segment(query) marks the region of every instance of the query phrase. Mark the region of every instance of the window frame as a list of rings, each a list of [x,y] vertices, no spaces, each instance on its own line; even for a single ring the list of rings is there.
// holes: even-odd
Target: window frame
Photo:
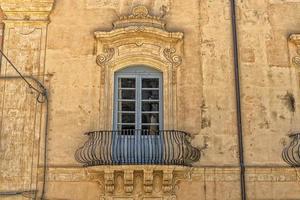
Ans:
[[[143,103],[142,96],[142,78],[157,78],[159,81],[159,88],[158,86],[159,94],[159,98],[158,100],[159,104],[159,108],[158,112],[159,116],[159,124],[158,122],[159,130],[163,130],[163,114],[164,116],[163,109],[164,108],[163,101],[163,73],[153,68],[144,66],[130,66],[115,72],[114,77],[114,84],[113,107],[113,130],[119,130],[118,127],[119,124],[125,124],[118,122],[118,114],[119,110],[118,107],[119,97],[118,99],[119,86],[118,82],[119,78],[135,78],[136,81],[135,84],[135,129],[142,129],[143,124],[142,121],[142,113],[146,111],[142,111],[142,101]]]

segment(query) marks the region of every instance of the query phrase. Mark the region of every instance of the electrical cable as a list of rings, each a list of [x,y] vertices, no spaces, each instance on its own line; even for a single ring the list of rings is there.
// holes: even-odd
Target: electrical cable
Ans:
[[[0,53],[8,62],[18,74],[20,76],[0,76],[0,79],[6,79],[19,78],[23,79],[30,89],[34,90],[37,94],[36,101],[41,104],[46,103],[45,120],[45,127],[44,148],[44,154],[43,177],[43,181],[41,197],[40,199],[43,200],[45,195],[46,183],[47,163],[47,147],[48,133],[49,109],[48,92],[46,88],[40,81],[35,78],[31,76],[24,76],[17,68],[8,57],[4,54],[2,50],[0,48]],[[8,194],[10,193],[15,195],[19,194],[23,194],[29,191],[18,191],[16,192],[0,192],[0,196],[3,194]],[[27,79],[31,79],[32,80],[37,84],[39,88],[34,87]]]

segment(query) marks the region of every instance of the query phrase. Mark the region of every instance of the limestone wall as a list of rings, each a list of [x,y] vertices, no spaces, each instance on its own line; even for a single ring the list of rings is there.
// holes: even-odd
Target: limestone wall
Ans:
[[[236,115],[232,55],[232,43],[229,1],[170,1],[165,17],[169,30],[184,32],[184,62],[179,74],[178,95],[178,113],[179,119],[178,128],[197,135],[194,143],[200,146],[206,142],[209,146],[202,161],[203,165],[231,165],[237,163]],[[291,33],[296,33],[299,26],[299,15],[297,11],[299,6],[298,2],[268,1],[238,2],[238,17],[240,61],[241,67],[242,101],[247,164],[254,164],[283,165],[280,154],[288,133],[299,128],[296,122],[299,114],[290,110],[288,94],[294,95],[298,109],[299,88],[294,68],[289,59],[288,38]],[[93,31],[98,30],[110,30],[112,22],[119,16],[127,12],[135,4],[119,2],[103,3],[82,0],[74,2],[69,1],[57,2],[52,14],[49,27],[46,64],[48,74],[52,75],[51,82],[51,125],[50,134],[51,140],[50,161],[55,165],[71,165],[75,164],[72,154],[74,150],[82,141],[82,132],[97,129],[102,116],[97,111],[99,107],[99,68],[95,63]],[[159,10],[155,5],[149,6],[154,14]],[[266,153],[260,154],[263,149]],[[69,92],[64,92],[67,87]]]
[[[201,147],[207,144],[208,148],[204,150],[201,160],[195,164],[195,173],[178,181],[177,199],[239,199],[238,145],[237,140],[234,77],[230,6],[229,0],[105,0],[57,0],[52,8],[52,1],[15,1],[3,0],[0,5],[9,20],[5,22],[4,43],[4,50],[25,75],[33,75],[44,81],[49,90],[49,120],[48,157],[49,173],[48,198],[53,199],[95,199],[100,197],[101,191],[96,180],[87,178],[85,169],[80,168],[74,157],[75,150],[85,142],[84,132],[95,130],[99,130],[101,120],[107,116],[100,112],[101,69],[96,63],[96,57],[94,31],[111,31],[113,22],[123,15],[128,15],[135,5],[145,5],[153,15],[162,16],[167,25],[167,31],[184,32],[182,64],[178,69],[177,94],[177,127],[194,135],[193,145]],[[298,172],[286,166],[281,157],[282,148],[289,142],[287,134],[300,129],[300,68],[292,61],[297,54],[297,46],[290,39],[291,34],[300,33],[300,0],[237,0],[237,17],[242,99],[242,109],[246,167],[252,167],[247,170],[247,187],[249,199],[262,200],[295,200],[300,199]],[[1,149],[0,156],[7,159],[6,164],[0,163],[1,170],[6,172],[0,175],[1,189],[23,189],[29,186],[35,188],[38,155],[40,168],[43,163],[42,155],[43,147],[44,107],[35,103],[34,98],[21,82],[16,81],[0,83],[0,123],[3,122],[0,128]],[[3,60],[0,71],[3,76],[14,72]],[[24,149],[29,150],[19,159],[15,154],[21,155]],[[2,41],[0,16],[0,46]],[[58,173],[56,180],[52,173]],[[28,158],[33,165],[27,163]],[[84,192],[88,190],[88,198]],[[51,13],[48,26],[48,16]],[[41,186],[42,178],[38,180]]]

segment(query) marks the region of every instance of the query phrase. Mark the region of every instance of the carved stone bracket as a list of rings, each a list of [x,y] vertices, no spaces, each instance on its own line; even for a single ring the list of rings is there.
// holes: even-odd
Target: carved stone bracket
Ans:
[[[145,170],[144,173],[144,192],[147,193],[152,193],[153,189],[153,170]]]
[[[293,64],[294,64],[299,67],[300,67],[300,34],[292,34],[289,39],[290,39],[291,42],[295,44],[297,49],[296,50],[296,54],[298,55],[293,56],[292,59]]]
[[[114,178],[115,180],[114,171],[112,170],[108,170],[110,171],[105,171],[104,178],[105,188],[105,192],[110,194],[114,192],[115,184]]]
[[[173,189],[174,187],[173,174],[173,170],[164,170],[163,173],[163,186],[162,186],[164,194],[165,193],[174,193]]]
[[[124,190],[127,194],[131,194],[133,192],[134,186],[134,181],[133,183],[134,177],[133,170],[125,170],[124,173]]]
[[[99,194],[100,198],[106,199],[140,197],[137,199],[147,199],[154,196],[158,199],[165,199],[163,200],[172,199],[176,200],[175,189],[175,184],[180,180],[189,179],[190,176],[186,176],[187,172],[189,175],[191,172],[191,167],[173,166],[135,165],[129,165],[127,166],[104,166],[90,167],[86,168],[87,174],[89,175],[90,181],[94,181],[98,183],[100,187],[101,194]],[[122,180],[118,179],[121,177],[120,174],[124,175]],[[154,182],[154,176],[156,181]]]

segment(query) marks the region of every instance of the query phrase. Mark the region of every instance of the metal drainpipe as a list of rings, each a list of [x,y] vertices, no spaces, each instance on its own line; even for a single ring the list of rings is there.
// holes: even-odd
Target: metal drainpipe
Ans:
[[[240,85],[239,60],[238,43],[236,13],[236,7],[235,0],[231,0],[231,9],[232,31],[233,42],[234,60],[234,64],[235,82],[236,98],[237,120],[238,141],[239,147],[239,154],[240,176],[241,198],[241,200],[246,200],[246,189],[245,174],[244,155],[243,134],[242,120],[241,105],[241,94]]]

